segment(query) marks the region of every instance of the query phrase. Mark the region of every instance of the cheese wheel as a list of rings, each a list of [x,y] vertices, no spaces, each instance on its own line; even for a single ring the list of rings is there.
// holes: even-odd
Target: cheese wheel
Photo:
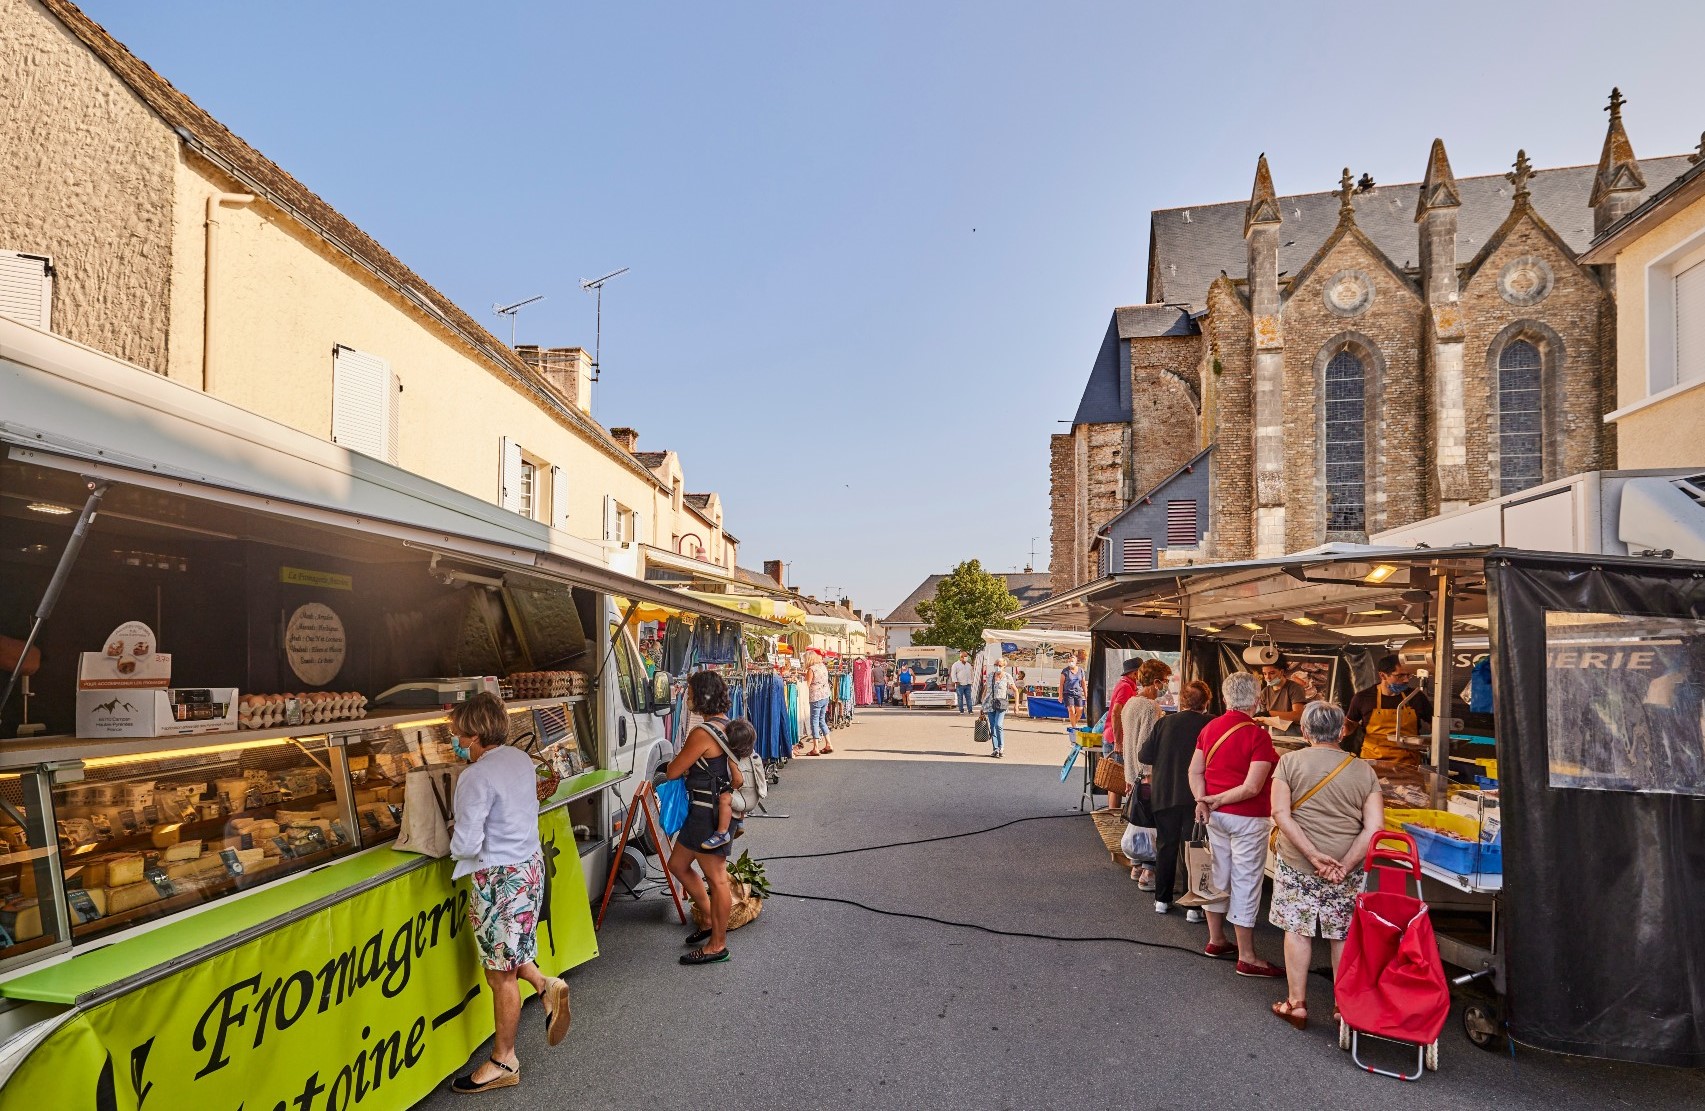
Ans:
[[[141,883],[144,878],[144,860],[139,854],[121,854],[108,859],[105,879],[108,887],[115,889]]]
[[[151,882],[136,882],[109,888],[107,893],[108,913],[115,914],[159,901],[162,897]]]

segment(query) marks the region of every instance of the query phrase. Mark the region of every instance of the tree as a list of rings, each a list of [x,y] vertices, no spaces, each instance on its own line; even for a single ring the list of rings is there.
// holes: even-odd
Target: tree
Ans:
[[[973,559],[959,564],[938,583],[934,597],[918,604],[918,613],[927,624],[912,637],[913,644],[945,646],[974,653],[982,648],[984,628],[1018,628],[1024,623],[1011,621],[1010,616],[1021,607],[1020,600],[1008,590],[1003,579],[983,570],[978,560]]]

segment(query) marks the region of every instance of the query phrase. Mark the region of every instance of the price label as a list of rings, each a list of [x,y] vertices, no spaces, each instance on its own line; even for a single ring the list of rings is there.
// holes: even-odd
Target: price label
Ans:
[[[175,884],[166,874],[163,869],[156,866],[145,869],[145,879],[152,884],[163,898],[169,898],[177,894],[177,889]]]
[[[233,849],[224,849],[220,851],[220,856],[229,874],[234,877],[241,877],[244,873],[244,868],[237,855],[237,851]]]

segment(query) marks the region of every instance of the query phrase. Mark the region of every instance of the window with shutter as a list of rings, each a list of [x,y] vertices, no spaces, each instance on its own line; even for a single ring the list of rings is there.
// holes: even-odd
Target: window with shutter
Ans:
[[[1131,572],[1152,570],[1155,565],[1155,552],[1154,543],[1151,538],[1126,538],[1122,544],[1122,571]]]
[[[387,399],[387,424],[386,461],[393,464],[398,462],[400,446],[400,411],[402,387],[399,377],[393,373],[389,375],[389,383]]]
[[[0,250],[0,315],[46,330],[51,328],[53,269],[51,260],[44,256]]]
[[[550,469],[550,486],[551,518],[548,524],[557,528],[566,528],[569,514],[567,503],[568,493],[566,477],[562,467],[553,465]]]
[[[1201,541],[1198,524],[1198,503],[1193,499],[1174,499],[1167,502],[1167,547],[1197,547]]]
[[[386,359],[340,345],[335,348],[332,440],[341,446],[387,462],[395,460],[394,433],[397,401],[394,377]]]
[[[1675,382],[1679,384],[1705,379],[1705,262],[1699,262],[1677,273],[1675,279]]]
[[[531,519],[536,519],[538,484],[537,466],[523,456],[520,466],[520,485],[519,504],[516,511]]]
[[[522,498],[522,469],[523,455],[519,444],[506,437],[500,439],[499,505],[514,512],[521,512]]]

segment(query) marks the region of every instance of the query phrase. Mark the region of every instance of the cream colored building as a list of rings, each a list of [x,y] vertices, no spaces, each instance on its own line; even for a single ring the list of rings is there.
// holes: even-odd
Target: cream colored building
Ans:
[[[653,466],[590,418],[591,360],[579,347],[512,350],[287,172],[227,130],[66,0],[0,1],[0,178],[0,312],[67,336],[296,428],[499,504],[585,539],[676,547],[684,536],[698,537],[690,555],[733,569],[737,542],[725,532],[719,497],[685,493],[678,457]]]
[[[1704,136],[1690,168],[1598,236],[1583,261],[1614,266],[1617,340],[1617,406],[1604,420],[1615,425],[1619,468],[1628,469],[1705,466],[1705,140]]]

